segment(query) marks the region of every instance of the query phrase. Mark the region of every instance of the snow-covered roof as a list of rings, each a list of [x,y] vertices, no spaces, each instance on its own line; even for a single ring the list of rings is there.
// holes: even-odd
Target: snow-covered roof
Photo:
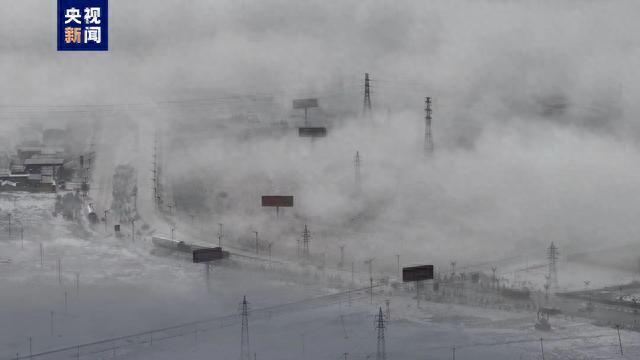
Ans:
[[[32,158],[24,160],[24,165],[61,165],[65,162],[64,161],[63,159],[55,158]]]

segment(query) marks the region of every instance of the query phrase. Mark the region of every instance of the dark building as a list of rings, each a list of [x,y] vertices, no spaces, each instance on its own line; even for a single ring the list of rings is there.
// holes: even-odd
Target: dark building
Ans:
[[[62,167],[64,162],[64,160],[60,158],[31,158],[24,161],[25,172],[31,174],[42,174],[44,169],[46,174],[55,177]]]

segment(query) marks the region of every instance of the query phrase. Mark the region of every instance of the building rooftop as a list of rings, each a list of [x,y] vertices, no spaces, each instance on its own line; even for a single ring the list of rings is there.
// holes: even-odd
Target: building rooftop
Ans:
[[[64,162],[64,160],[59,158],[32,158],[24,160],[24,164],[25,166],[30,165],[62,165]]]

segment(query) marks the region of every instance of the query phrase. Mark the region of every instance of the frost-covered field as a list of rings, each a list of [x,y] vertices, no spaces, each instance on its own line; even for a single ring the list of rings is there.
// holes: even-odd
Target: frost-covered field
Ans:
[[[5,325],[0,330],[0,357],[7,358],[28,354],[31,336],[33,353],[125,335],[206,318],[236,314],[241,297],[246,294],[254,310],[322,295],[335,291],[321,285],[304,286],[250,263],[237,263],[212,269],[208,293],[203,268],[178,258],[152,255],[148,239],[142,238],[133,243],[127,237],[119,239],[103,235],[103,227],[85,230],[80,225],[52,217],[53,194],[13,194],[0,197],[0,209],[11,212],[25,223],[24,250],[15,229],[10,240],[6,235],[0,244],[0,287],[0,321]],[[539,338],[543,337],[546,358],[571,359],[618,358],[619,352],[615,329],[592,326],[584,322],[552,318],[553,333],[540,333],[533,329],[535,314],[528,312],[510,312],[446,304],[424,303],[417,310],[411,294],[378,290],[371,305],[367,296],[359,297],[350,307],[346,300],[338,304],[282,312],[271,317],[250,318],[251,351],[260,359],[326,359],[361,358],[375,357],[376,341],[374,314],[389,298],[391,315],[386,336],[388,358],[401,359],[429,358],[446,359],[451,357],[455,345],[457,359],[538,359],[541,351]],[[236,321],[218,329],[203,329],[198,333],[125,348],[116,352],[116,357],[136,359],[233,359],[239,357],[240,325]],[[640,335],[622,330],[625,357],[630,359],[640,357]],[[44,248],[44,262],[40,265],[40,242]],[[58,258],[61,262],[60,283],[58,276]],[[76,289],[76,273],[80,278]],[[53,335],[51,317],[53,311]]]
[[[194,320],[199,318],[236,313],[239,300],[246,294],[258,308],[321,294],[322,290],[292,286],[273,277],[261,277],[259,273],[235,268],[215,268],[211,270],[210,283],[211,292],[207,292],[204,268],[175,257],[159,257],[151,254],[148,239],[140,239],[132,244],[130,238],[119,239],[101,234],[101,227],[85,232],[80,225],[52,217],[53,194],[15,194],[19,208],[14,211],[12,197],[0,196],[0,207],[3,213],[8,209],[25,219],[24,246],[22,250],[19,235],[13,234],[11,239],[4,238],[0,243],[0,287],[0,322],[11,326],[0,326],[0,356],[5,357],[28,353],[28,338],[32,337],[34,353],[52,349]],[[40,243],[44,249],[44,259],[41,267],[40,258]],[[51,336],[51,312],[54,312],[54,330]],[[58,258],[61,265],[60,280],[58,276]],[[76,288],[76,273],[79,280],[79,289]],[[67,295],[67,310],[65,311],[65,291]]]

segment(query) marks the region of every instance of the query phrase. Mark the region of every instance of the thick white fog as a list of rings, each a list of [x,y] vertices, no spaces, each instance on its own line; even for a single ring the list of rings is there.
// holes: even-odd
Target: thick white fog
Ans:
[[[134,169],[139,243],[124,243],[81,224],[71,225],[49,215],[55,197],[21,198],[33,212],[26,252],[16,253],[17,237],[0,244],[8,265],[3,282],[13,295],[0,297],[0,319],[10,322],[46,322],[51,307],[46,298],[61,297],[56,282],[55,258],[62,256],[71,268],[65,287],[72,291],[72,272],[81,272],[92,298],[81,303],[65,334],[43,340],[43,350],[190,321],[209,309],[207,316],[237,313],[237,303],[247,292],[258,309],[327,292],[316,268],[299,275],[268,274],[263,264],[216,269],[216,294],[202,290],[203,268],[174,259],[166,260],[152,252],[151,235],[175,233],[181,240],[196,236],[201,243],[217,244],[218,223],[224,223],[227,246],[249,251],[255,231],[260,233],[262,257],[271,241],[274,259],[295,262],[304,224],[309,224],[313,235],[310,252],[335,267],[341,246],[364,286],[368,286],[366,259],[375,258],[375,271],[381,277],[395,276],[397,253],[404,264],[435,264],[438,272],[448,273],[450,262],[489,273],[494,260],[517,259],[498,271],[501,277],[531,264],[545,264],[545,248],[553,241],[565,255],[635,246],[640,229],[636,210],[640,201],[640,126],[636,116],[640,91],[640,1],[473,1],[169,0],[110,1],[109,52],[56,52],[56,2],[4,1],[0,17],[0,151],[9,153],[43,129],[53,127],[72,129],[75,147],[90,146],[95,158],[90,194],[99,214],[112,208],[113,173],[118,164]],[[295,336],[295,350],[285,351],[286,341],[276,351],[263,343],[256,347],[273,357],[299,357],[298,330],[313,332],[310,322],[329,321],[323,309],[273,325],[259,324],[263,337]],[[497,326],[489,321],[466,333],[464,321],[442,321],[428,347],[446,346],[441,358],[449,355],[449,331],[471,342],[502,336],[482,329]],[[298,137],[297,127],[303,125],[301,110],[291,110],[291,99],[317,97],[321,108],[309,110],[309,125],[328,127],[328,137],[314,140]],[[624,256],[623,273],[590,274],[600,286],[634,279],[640,254],[623,250],[621,254],[602,253],[611,263]],[[4,331],[3,355],[13,355],[30,335],[46,338],[47,330],[24,325]],[[488,317],[491,322],[512,319],[495,309],[481,315],[435,303],[430,305],[429,324],[438,323],[434,313],[447,317]],[[154,140],[166,199],[163,209],[156,211],[150,183]],[[339,358],[347,350],[365,359],[369,350],[353,350],[348,342],[307,351],[308,358]],[[424,154],[424,97],[432,97],[434,153]],[[295,208],[275,210],[260,207],[261,194],[295,195]],[[561,286],[582,290],[587,271],[570,271],[561,264]],[[372,115],[363,115],[364,72],[371,75]],[[368,303],[362,299],[355,322],[372,332]],[[179,347],[134,355],[140,358],[182,356]],[[38,242],[49,242],[54,254],[38,269]],[[422,327],[407,295],[398,311]],[[0,193],[0,215],[20,208]],[[528,278],[542,295],[542,271]],[[356,184],[355,152],[361,154],[360,183]],[[224,356],[236,356],[236,344],[221,346]],[[419,347],[396,353],[397,358],[410,358]],[[489,350],[481,356],[497,358],[509,352]],[[204,358],[207,347],[194,349],[191,358]],[[416,336],[413,322],[405,327],[407,339]],[[396,350],[405,338],[396,332]],[[36,299],[20,305],[21,295]],[[523,354],[538,351],[532,346],[523,348]],[[597,334],[600,328],[590,327],[584,332]],[[573,317],[561,326],[572,329]],[[93,308],[105,306],[95,318]]]

